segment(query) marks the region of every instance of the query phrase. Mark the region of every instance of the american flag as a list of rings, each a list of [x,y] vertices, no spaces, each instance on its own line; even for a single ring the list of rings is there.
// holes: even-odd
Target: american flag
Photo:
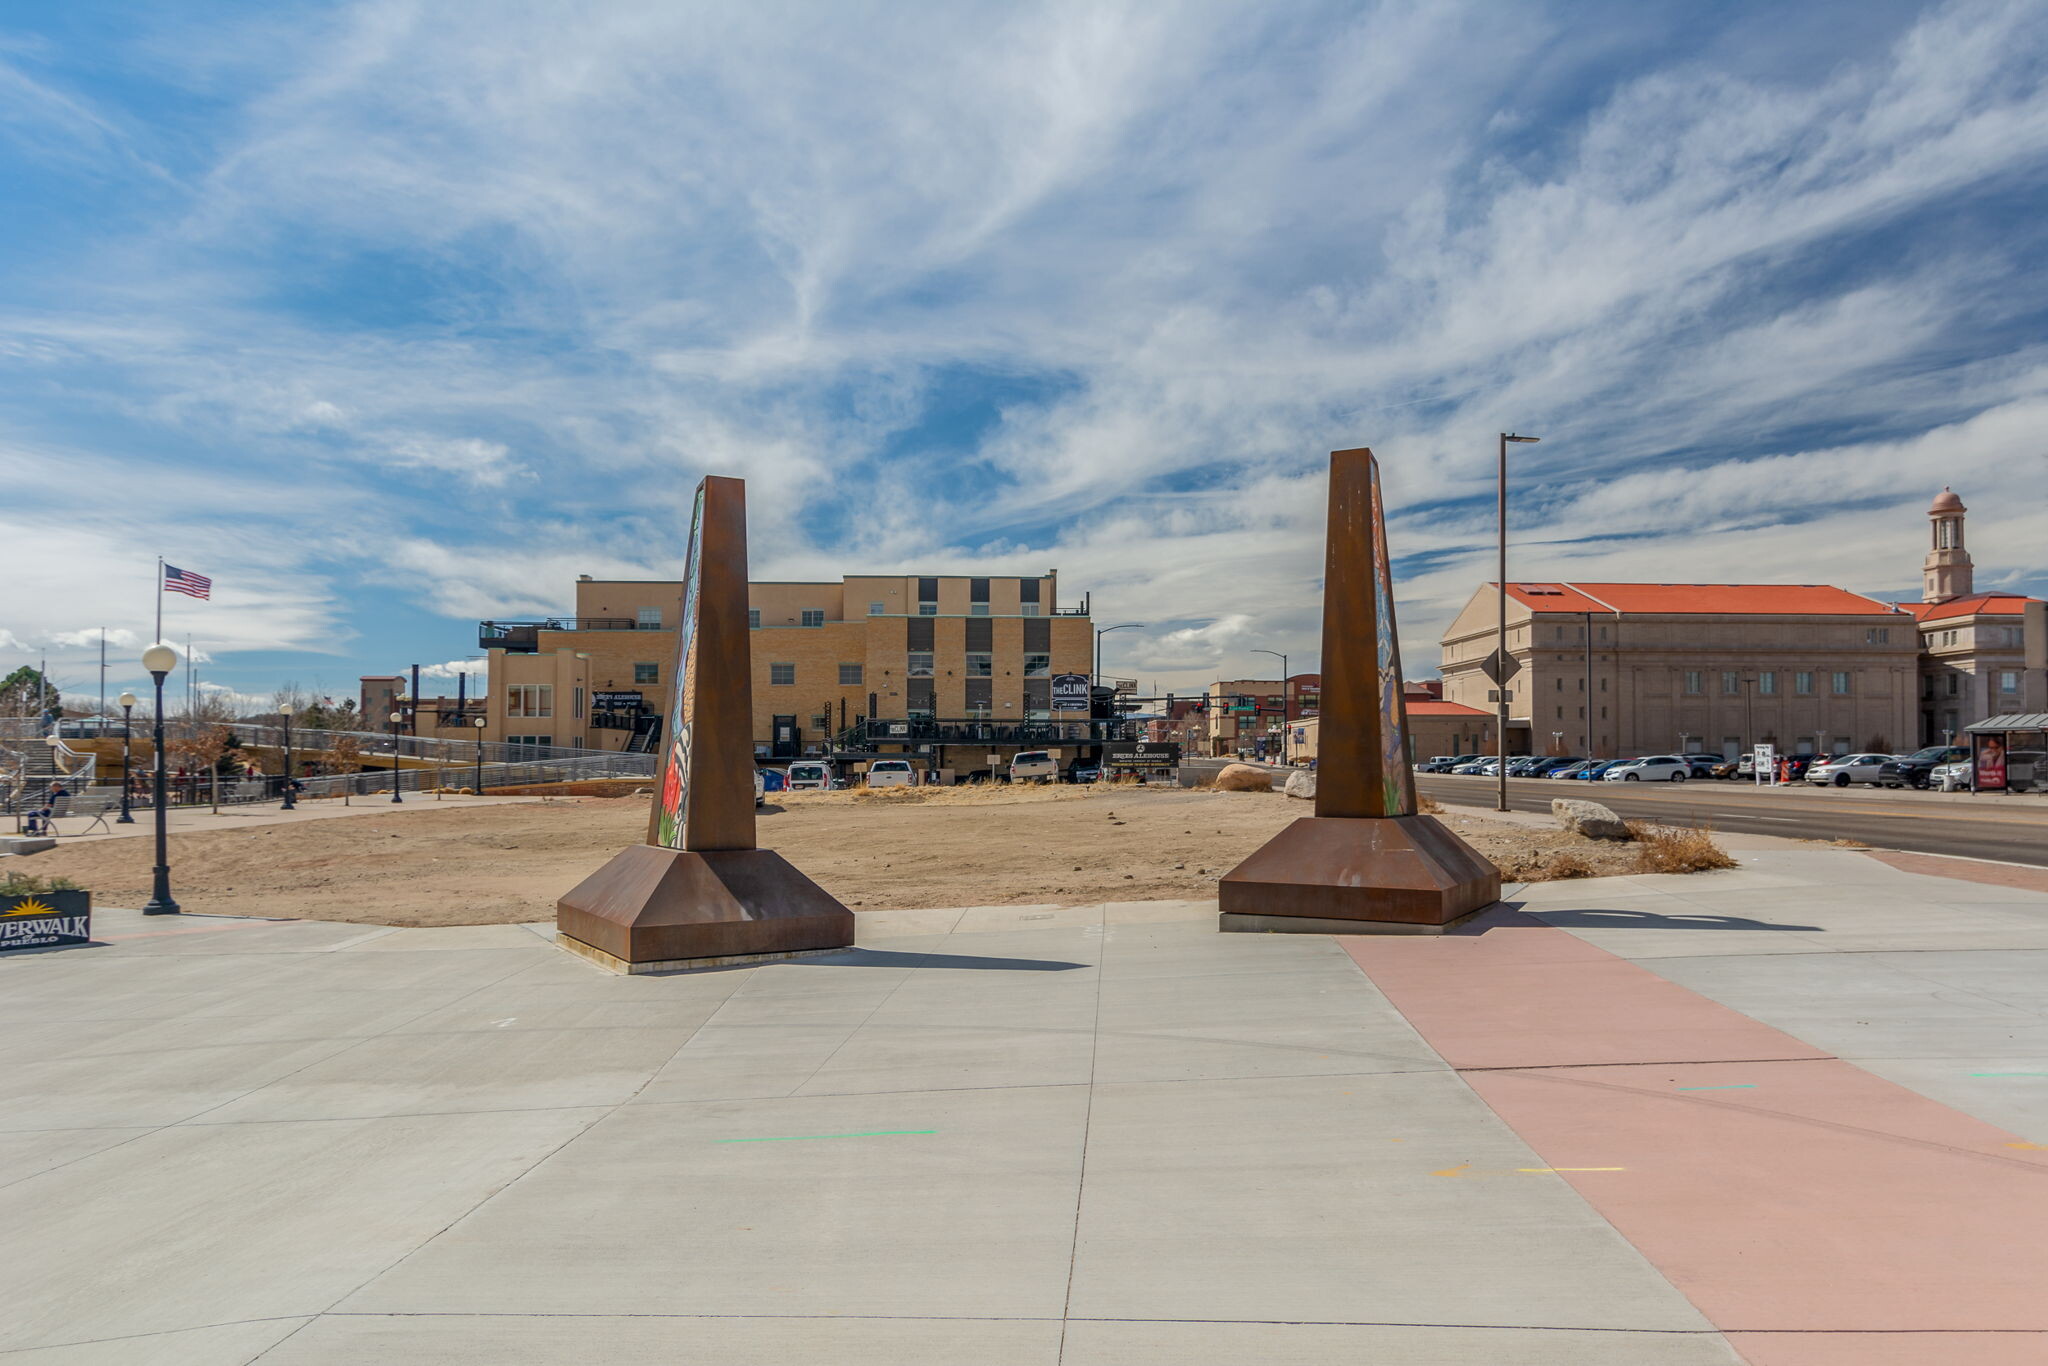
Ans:
[[[182,593],[192,597],[204,600],[210,599],[211,579],[205,576],[166,565],[164,567],[164,579],[163,588],[168,591]]]

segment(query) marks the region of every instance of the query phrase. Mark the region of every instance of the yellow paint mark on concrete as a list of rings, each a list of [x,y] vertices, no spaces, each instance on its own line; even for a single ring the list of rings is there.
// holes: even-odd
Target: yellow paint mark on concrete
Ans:
[[[1467,1162],[1454,1167],[1440,1170],[1430,1173],[1435,1176],[1446,1177],[1459,1177],[1467,1175],[1471,1164]]]
[[[2024,1141],[2017,1141],[2004,1145],[2015,1149],[2035,1151],[2048,1151],[2048,1146]]]
[[[1615,1166],[1613,1167],[1584,1167],[1560,1168],[1548,1167],[1515,1169],[1519,1172],[1532,1173],[1596,1172],[1625,1171],[1624,1167]]]

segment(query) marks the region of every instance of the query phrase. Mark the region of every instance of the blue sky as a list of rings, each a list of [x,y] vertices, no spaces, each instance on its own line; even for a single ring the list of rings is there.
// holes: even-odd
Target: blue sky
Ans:
[[[360,674],[473,654],[475,620],[567,609],[574,575],[673,576],[689,490],[706,471],[748,477],[756,577],[1059,569],[1064,590],[1092,590],[1100,618],[1149,623],[1111,638],[1110,669],[1173,687],[1264,672],[1261,646],[1314,666],[1324,452],[1371,444],[1386,470],[1409,672],[1428,672],[1438,630],[1489,570],[1493,433],[1510,427],[1546,438],[1517,454],[1515,577],[1822,582],[1907,597],[1916,592],[1928,499],[1946,482],[1966,497],[1980,585],[2048,588],[2048,11],[2036,3],[1566,4],[1011,5],[376,3],[7,5],[0,17],[0,669],[48,654],[60,682],[96,692],[100,627],[126,662],[149,636],[154,556],[215,577],[214,603],[173,601],[166,634],[195,637],[213,684],[256,700],[285,680],[339,694]]]

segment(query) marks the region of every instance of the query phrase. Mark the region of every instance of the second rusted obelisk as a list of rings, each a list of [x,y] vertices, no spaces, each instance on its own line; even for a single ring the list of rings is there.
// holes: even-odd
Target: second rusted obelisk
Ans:
[[[1340,933],[1439,933],[1499,899],[1501,878],[1496,867],[1432,817],[1419,813],[1406,741],[1406,722],[1390,569],[1376,459],[1368,448],[1331,453],[1315,816],[1297,819],[1225,876],[1219,886],[1222,930]]]
[[[635,973],[677,971],[850,947],[855,935],[853,914],[773,851],[756,848],[744,480],[709,475],[699,485],[693,516],[664,756],[645,843],[627,848],[563,897],[557,904],[558,943],[616,971]]]

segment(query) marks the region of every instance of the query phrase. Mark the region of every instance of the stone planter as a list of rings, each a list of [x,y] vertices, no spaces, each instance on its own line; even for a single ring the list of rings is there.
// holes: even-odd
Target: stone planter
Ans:
[[[79,945],[90,942],[91,893],[82,889],[0,895],[0,951]]]

